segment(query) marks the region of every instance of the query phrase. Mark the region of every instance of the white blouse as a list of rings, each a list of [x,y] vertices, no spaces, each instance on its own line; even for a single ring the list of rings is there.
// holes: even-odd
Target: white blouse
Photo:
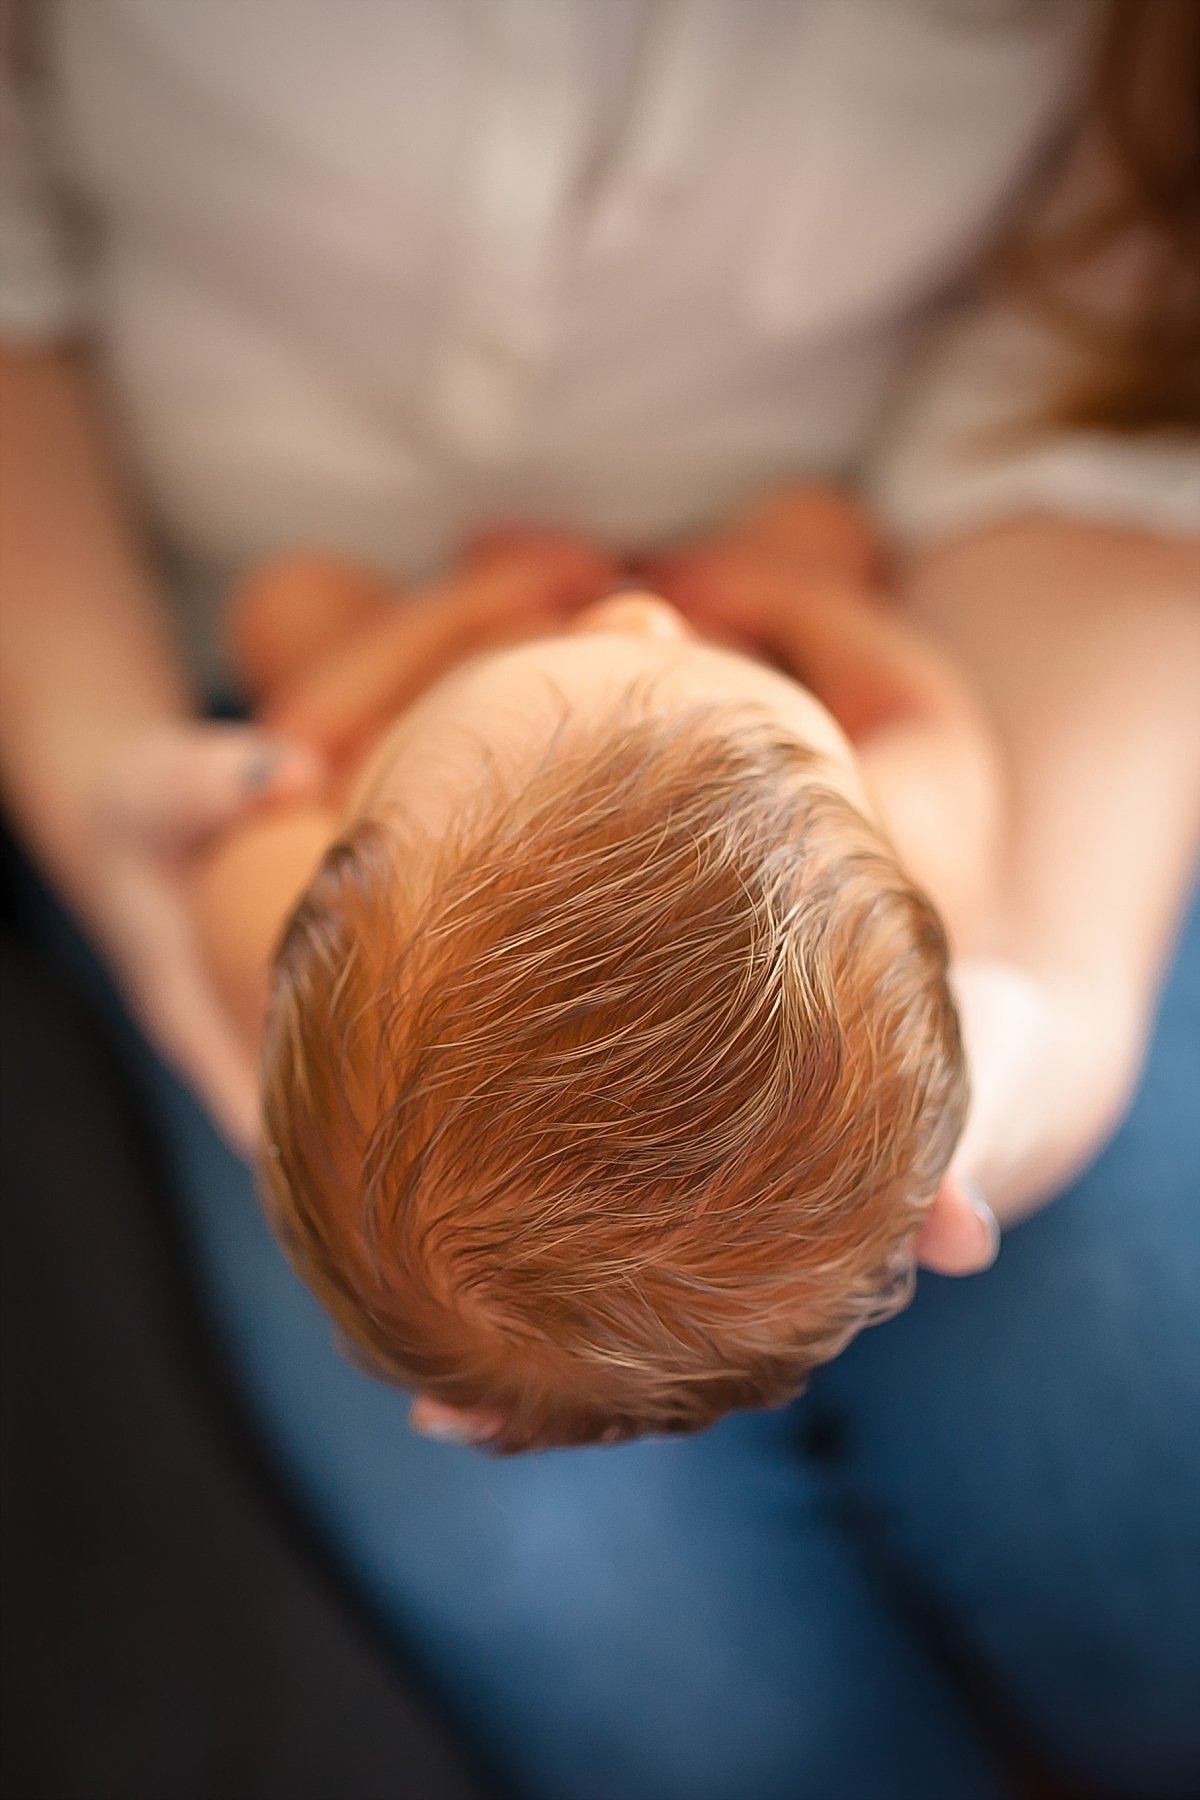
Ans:
[[[0,333],[30,342],[88,329],[103,351],[127,448],[154,524],[203,588],[216,592],[247,561],[297,544],[342,548],[409,575],[436,567],[474,522],[497,514],[577,525],[624,544],[655,544],[706,525],[763,484],[810,471],[862,480],[895,532],[913,539],[1034,505],[1176,530],[1200,528],[1200,450],[1193,444],[1057,437],[979,457],[979,428],[1048,390],[1060,351],[1033,322],[970,302],[969,278],[1072,126],[1095,0],[169,0],[62,0],[36,8],[5,93],[0,240]]]

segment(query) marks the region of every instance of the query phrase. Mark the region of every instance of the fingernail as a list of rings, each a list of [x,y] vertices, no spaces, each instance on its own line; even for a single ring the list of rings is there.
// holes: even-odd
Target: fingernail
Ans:
[[[963,1195],[985,1229],[990,1247],[987,1261],[984,1267],[990,1267],[995,1261],[1001,1248],[1001,1231],[998,1219],[985,1198],[982,1190],[975,1181],[964,1179],[961,1184]]]
[[[474,1442],[474,1438],[468,1430],[460,1426],[453,1425],[448,1421],[437,1420],[426,1423],[415,1423],[414,1427],[419,1434],[431,1440],[459,1447],[470,1447]]]
[[[469,1424],[440,1414],[427,1415],[417,1405],[410,1410],[409,1424],[418,1433],[432,1440],[458,1446],[471,1446],[475,1441],[475,1436]]]
[[[282,776],[283,787],[303,786],[316,778],[319,766],[318,760],[307,746],[300,744],[274,744],[266,744],[254,753],[244,767],[241,777],[242,791],[248,795],[260,794],[273,784],[278,785]]]
[[[274,747],[258,750],[245,765],[241,775],[240,784],[244,792],[251,794],[262,791],[270,782],[284,760],[284,753]]]

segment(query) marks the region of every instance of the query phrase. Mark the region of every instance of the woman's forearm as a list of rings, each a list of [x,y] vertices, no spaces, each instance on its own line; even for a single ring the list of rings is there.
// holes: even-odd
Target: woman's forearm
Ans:
[[[1200,827],[1200,539],[1184,543],[1031,516],[931,549],[913,559],[903,578],[904,604],[945,644],[971,678],[998,731],[1011,800],[991,939],[979,948],[1027,977],[1048,1000],[1046,1058],[1061,1089],[1061,1115],[1072,1123],[1044,1153],[1042,1168],[1013,1172],[1014,1193],[1025,1181],[1025,1200],[1045,1197],[1098,1148],[1125,1108],[1140,1064],[1157,988],[1195,868]]]
[[[140,553],[84,366],[68,353],[0,354],[0,769],[9,806],[53,878],[76,898],[83,834],[100,772],[110,752],[135,731],[184,716],[188,707],[187,689],[146,564]]]

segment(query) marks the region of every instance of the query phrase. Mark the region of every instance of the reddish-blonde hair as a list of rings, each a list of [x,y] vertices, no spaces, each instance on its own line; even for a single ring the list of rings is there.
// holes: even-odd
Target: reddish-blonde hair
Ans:
[[[782,1403],[863,1324],[900,1305],[911,1287],[910,1235],[943,1174],[963,1122],[966,1080],[940,922],[872,825],[820,779],[820,760],[753,716],[706,710],[666,722],[633,700],[602,726],[565,726],[519,793],[493,779],[484,800],[439,843],[414,843],[396,816],[363,818],[332,848],[291,922],[277,958],[265,1053],[268,1204],[295,1263],[371,1366],[444,1402],[496,1417],[495,1449],[519,1450],[702,1428],[733,1408]]]

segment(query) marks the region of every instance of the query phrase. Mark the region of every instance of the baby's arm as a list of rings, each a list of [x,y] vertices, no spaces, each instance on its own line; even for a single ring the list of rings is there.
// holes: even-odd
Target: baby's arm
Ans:
[[[614,572],[607,560],[581,543],[558,534],[512,533],[477,552],[461,571],[395,604],[381,581],[367,573],[317,556],[287,559],[260,572],[245,589],[231,619],[234,658],[252,690],[262,697],[264,721],[322,752],[331,775],[327,804],[290,807],[255,816],[213,843],[192,880],[193,918],[214,980],[248,1047],[256,1053],[263,1026],[271,957],[285,922],[338,830],[342,797],[377,740],[407,703],[467,650],[540,623],[542,628],[610,586]]]
[[[970,948],[985,930],[994,892],[995,857],[1002,807],[1000,764],[991,731],[963,681],[943,653],[865,587],[828,576],[811,576],[793,562],[734,542],[679,559],[663,576],[666,591],[699,626],[734,631],[805,683],[830,710],[856,748],[866,782],[905,868],[936,902],[956,949]]]
[[[465,562],[446,578],[375,607],[360,606],[354,628],[289,672],[265,697],[263,719],[275,731],[310,744],[328,759],[336,773],[361,760],[379,735],[407,705],[465,655],[498,645],[508,634],[516,638],[561,627],[564,620],[614,585],[618,572],[610,559],[583,541],[563,533],[514,530],[482,540]]]
[[[331,807],[308,804],[283,807],[251,818],[221,837],[199,862],[191,881],[192,915],[204,957],[219,996],[249,1052],[256,1056],[265,1018],[270,962],[284,925],[337,831],[337,816]]]
[[[197,859],[189,878],[192,923],[212,982],[247,1051],[256,1056],[264,1022],[270,961],[285,922],[336,832],[337,814],[331,798],[325,803],[295,803],[255,814],[222,832]],[[335,557],[306,553],[276,558],[251,573],[234,594],[226,627],[227,649],[239,686],[265,720],[319,670],[338,667],[353,644],[396,615],[394,594],[381,576]]]
[[[996,899],[997,855],[1004,810],[1004,787],[998,743],[979,705],[949,660],[909,624],[864,594],[836,590],[812,595],[795,620],[791,636],[796,664],[855,744],[864,776],[904,866],[936,902],[957,952],[975,947],[988,932]]]

